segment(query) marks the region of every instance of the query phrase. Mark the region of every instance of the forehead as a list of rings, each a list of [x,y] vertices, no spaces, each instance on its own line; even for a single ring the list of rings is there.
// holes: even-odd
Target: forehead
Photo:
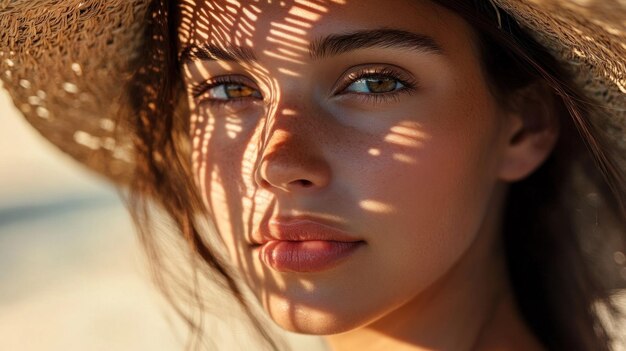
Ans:
[[[445,46],[456,45],[450,42],[450,31],[466,40],[472,30],[459,17],[430,1],[420,0],[291,0],[262,0],[250,1],[228,0],[183,0],[179,3],[181,17],[179,31],[180,41],[183,47],[193,44],[202,44],[207,43],[219,46],[234,46],[248,48],[256,52],[279,48],[293,56],[304,55],[311,43],[326,35],[371,29],[390,28],[428,35],[438,39]]]

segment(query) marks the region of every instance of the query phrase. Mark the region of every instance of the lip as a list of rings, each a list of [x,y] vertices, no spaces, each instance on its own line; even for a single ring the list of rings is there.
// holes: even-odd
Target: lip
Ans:
[[[255,234],[253,240],[256,244],[253,250],[258,251],[259,259],[270,268],[280,272],[318,272],[331,269],[347,259],[359,248],[364,245],[364,241],[345,231],[314,220],[301,218],[288,220],[282,219],[274,219],[263,223]]]

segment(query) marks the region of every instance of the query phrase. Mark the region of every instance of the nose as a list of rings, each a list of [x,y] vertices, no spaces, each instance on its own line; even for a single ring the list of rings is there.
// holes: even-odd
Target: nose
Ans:
[[[329,184],[331,176],[331,169],[327,159],[323,155],[320,145],[310,138],[311,134],[317,134],[291,128],[283,128],[274,128],[269,135],[261,156],[255,175],[256,184],[262,188],[272,191],[280,191],[289,193],[300,192],[308,192],[323,188]]]

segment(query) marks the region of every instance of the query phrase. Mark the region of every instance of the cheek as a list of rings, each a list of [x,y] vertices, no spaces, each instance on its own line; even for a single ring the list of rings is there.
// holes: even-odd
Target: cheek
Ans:
[[[424,123],[422,127],[424,136],[417,147],[409,148],[396,145],[381,146],[381,154],[393,155],[404,154],[410,162],[401,162],[393,157],[370,158],[367,172],[353,178],[360,182],[356,186],[364,192],[358,197],[370,199],[371,208],[365,208],[360,216],[366,220],[362,225],[373,233],[370,241],[372,246],[381,248],[372,252],[375,257],[373,266],[381,276],[391,276],[389,281],[400,291],[418,291],[431,283],[449,269],[466,251],[479,233],[488,208],[495,181],[495,167],[498,158],[497,137],[497,124],[494,110],[485,105],[474,109],[441,111],[437,115],[441,121],[449,121],[440,125]],[[407,282],[406,276],[416,277]],[[407,284],[413,285],[412,289],[406,289]],[[473,103],[465,103],[466,108]]]
[[[192,159],[192,165],[196,183],[201,194],[202,199],[219,233],[227,246],[231,257],[236,257],[242,246],[248,245],[244,240],[251,235],[252,223],[258,223],[263,208],[267,207],[269,200],[266,196],[261,196],[253,181],[253,173],[255,156],[257,152],[257,144],[248,141],[254,140],[255,131],[252,126],[241,123],[241,118],[228,117],[218,118],[200,114],[196,119],[197,123],[192,123],[193,146]]]

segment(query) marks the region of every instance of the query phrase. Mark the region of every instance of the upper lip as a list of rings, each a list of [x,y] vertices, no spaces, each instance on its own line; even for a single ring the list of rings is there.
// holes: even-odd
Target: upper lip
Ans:
[[[315,240],[320,241],[356,242],[362,240],[332,224],[324,223],[324,221],[316,218],[308,217],[277,217],[262,222],[257,231],[253,233],[252,238],[253,244],[264,244],[270,241],[311,241]]]

